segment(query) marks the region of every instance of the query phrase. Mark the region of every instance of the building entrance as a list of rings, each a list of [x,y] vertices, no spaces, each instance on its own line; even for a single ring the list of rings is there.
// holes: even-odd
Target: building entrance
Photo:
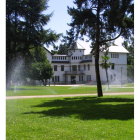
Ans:
[[[76,84],[76,76],[71,76],[71,84]]]

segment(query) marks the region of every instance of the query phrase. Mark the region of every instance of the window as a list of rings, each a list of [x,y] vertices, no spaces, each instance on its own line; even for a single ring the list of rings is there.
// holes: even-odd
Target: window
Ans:
[[[87,81],[91,81],[91,75],[87,75]]]
[[[88,70],[90,70],[90,64],[88,64]]]
[[[55,76],[55,82],[59,82],[59,76]]]
[[[64,65],[61,65],[61,71],[64,71]]]
[[[111,53],[111,58],[119,58],[119,54],[117,53]]]
[[[54,71],[57,71],[57,65],[54,65]]]
[[[67,82],[67,76],[65,76],[65,82]]]
[[[84,70],[86,70],[86,65],[84,65]]]
[[[111,69],[114,70],[115,66],[114,62],[113,64],[112,62]]]
[[[80,65],[78,65],[78,71],[80,71]]]
[[[80,75],[79,77],[79,81],[83,81],[83,75]]]

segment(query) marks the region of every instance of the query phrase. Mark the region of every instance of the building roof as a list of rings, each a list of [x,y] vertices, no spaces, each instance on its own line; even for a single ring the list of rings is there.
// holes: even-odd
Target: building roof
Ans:
[[[48,51],[52,56],[52,52],[50,52],[47,48],[43,47],[46,51]]]
[[[122,53],[129,53],[129,51],[128,51],[122,46],[110,46],[109,48],[109,52],[113,52]]]
[[[69,55],[59,54],[55,54],[53,55],[51,56],[67,56]]]
[[[71,63],[68,61],[52,61],[52,63]]]
[[[75,42],[75,46],[68,49],[71,50],[71,49],[74,50],[72,49],[78,50],[76,49],[81,50],[85,50],[85,49],[78,41]]]
[[[83,60],[79,63],[91,62],[93,61],[91,60]]]
[[[73,48],[78,49],[86,50],[85,49],[78,41],[77,42],[76,40],[75,47]]]

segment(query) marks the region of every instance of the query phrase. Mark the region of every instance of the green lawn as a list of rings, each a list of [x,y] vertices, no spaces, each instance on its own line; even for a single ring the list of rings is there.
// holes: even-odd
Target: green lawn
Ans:
[[[93,97],[86,97],[64,98],[47,98],[25,99],[20,99],[6,100],[6,139],[9,140],[134,140],[134,95],[120,95],[118,96],[105,96],[101,98]]]
[[[48,87],[42,86],[17,86],[16,88],[16,92],[14,92],[14,87],[11,87],[11,90],[7,90],[6,92],[6,96],[22,96],[26,95],[24,96],[33,95],[54,95],[71,94],[86,94],[90,93],[97,94],[97,87],[92,85],[88,85],[86,86],[49,86],[51,87],[47,86]],[[110,86],[110,89],[109,90],[105,90],[107,89],[107,86],[103,86],[103,91],[104,93],[115,92],[113,93],[118,92],[134,92],[134,88],[133,87],[131,88],[122,88],[119,86]]]

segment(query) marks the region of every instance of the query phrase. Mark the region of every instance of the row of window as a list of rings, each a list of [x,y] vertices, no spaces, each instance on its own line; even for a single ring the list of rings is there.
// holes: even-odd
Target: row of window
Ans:
[[[75,50],[72,51],[75,52]],[[81,53],[81,50],[80,51]]]
[[[59,82],[59,76],[55,76],[52,78],[52,82],[53,82],[56,81],[54,82]]]
[[[58,82],[60,81],[59,78],[60,80],[59,76],[55,76],[52,78],[52,82],[55,82],[53,81]],[[87,75],[87,81],[91,81],[91,75]],[[83,81],[83,75],[80,75],[79,77],[79,81]],[[66,83],[67,79],[65,76],[65,81]]]
[[[91,75],[87,75],[87,81],[91,81]],[[83,81],[83,75],[80,75],[79,77],[79,81]]]
[[[66,56],[52,56],[52,59],[62,60],[66,60]]]
[[[115,53],[111,53],[111,58],[119,58],[119,54]]]
[[[77,67],[76,69],[77,66],[75,65],[73,65],[72,68],[73,71],[77,71]],[[116,64],[112,63],[111,68],[113,71],[115,69],[115,65]],[[57,71],[57,65],[54,65],[54,71]],[[64,71],[64,65],[61,65],[61,71]],[[87,67],[88,70],[90,70],[90,64],[88,64]],[[80,65],[78,65],[78,70],[79,72],[80,70]],[[86,70],[86,65],[84,65],[84,70]],[[70,69],[71,71],[71,66]]]
[[[62,60],[66,60],[66,56],[52,56],[52,59]],[[80,56],[72,56],[72,60],[81,60],[83,58]],[[119,54],[115,53],[111,53],[111,58],[119,58]],[[85,56],[85,59],[91,59],[92,57],[90,54],[89,56]]]
[[[52,78],[52,82],[53,82],[56,81],[54,82],[59,82],[59,78],[60,80],[59,76],[55,76]],[[116,79],[116,74],[112,75],[110,75],[110,79],[113,81],[117,80]],[[91,75],[87,75],[87,81],[91,81]],[[83,75],[80,75],[79,77],[79,81],[83,81]],[[66,75],[65,77],[65,83],[67,80]]]
[[[93,57],[91,55],[87,55],[86,57],[85,55],[85,59],[91,59]]]
[[[90,64],[87,65],[88,70],[90,70]],[[84,65],[84,70],[86,70],[86,65]]]
[[[72,60],[81,60],[83,58],[80,56],[72,56]]]
[[[54,65],[54,71],[57,71],[57,65]],[[61,65],[61,71],[64,71],[64,65]]]
[[[73,71],[77,71],[77,66],[75,65],[73,65],[72,68]],[[54,71],[57,71],[57,65],[54,65]],[[61,71],[64,71],[64,65],[61,65]],[[88,70],[90,70],[90,64],[87,65]],[[78,65],[78,71],[80,71],[80,65]],[[84,70],[86,70],[86,65],[84,65]],[[71,71],[71,66],[70,69]]]

